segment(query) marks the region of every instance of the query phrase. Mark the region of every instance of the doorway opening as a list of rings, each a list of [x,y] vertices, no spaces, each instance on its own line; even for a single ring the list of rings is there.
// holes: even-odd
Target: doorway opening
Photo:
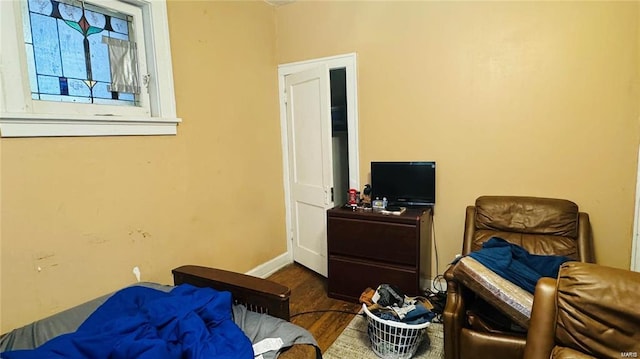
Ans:
[[[347,193],[349,189],[349,152],[347,114],[346,75],[346,68],[330,69],[331,114],[332,128],[333,177],[334,181],[334,205],[341,205],[347,202]]]

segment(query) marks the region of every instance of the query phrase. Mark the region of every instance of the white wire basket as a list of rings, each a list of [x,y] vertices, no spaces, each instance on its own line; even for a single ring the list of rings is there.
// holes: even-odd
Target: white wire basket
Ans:
[[[414,355],[419,345],[424,338],[426,328],[430,325],[430,322],[420,324],[412,325],[400,322],[382,319],[369,311],[364,303],[363,309],[367,316],[368,320],[368,335],[371,343],[371,347],[375,354],[384,359],[409,359]]]

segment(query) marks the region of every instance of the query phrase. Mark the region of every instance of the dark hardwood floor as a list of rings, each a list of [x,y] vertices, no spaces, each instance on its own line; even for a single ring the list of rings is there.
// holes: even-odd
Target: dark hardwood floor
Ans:
[[[268,279],[291,288],[290,304],[291,322],[307,329],[316,339],[323,354],[356,315],[348,313],[356,313],[362,307],[358,304],[330,298],[327,295],[327,287],[326,278],[297,263],[293,263],[272,274]],[[325,312],[315,312],[313,311],[332,310]],[[312,312],[312,313],[296,315],[304,312]],[[344,313],[336,311],[342,311],[349,312]]]

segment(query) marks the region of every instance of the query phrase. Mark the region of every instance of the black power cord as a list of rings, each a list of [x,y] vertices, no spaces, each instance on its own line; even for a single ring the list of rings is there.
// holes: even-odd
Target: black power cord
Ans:
[[[357,315],[361,313],[357,312],[354,312],[346,310],[330,309],[320,309],[322,310],[317,310],[305,311],[290,315],[290,319],[294,318],[294,317],[302,315],[319,313],[332,312],[336,312],[346,314],[352,314]]]
[[[446,304],[446,288],[443,289],[441,284],[444,279],[443,275],[437,275],[433,280],[432,284],[433,290],[429,288],[424,290],[424,295],[434,307],[430,310],[436,315],[432,321],[432,322],[437,323],[442,323],[442,315],[444,308]]]
[[[446,282],[442,274],[438,274],[433,278],[431,288],[428,288],[423,291],[424,295],[433,306],[432,312],[436,315],[432,321],[435,323],[442,323],[442,315],[446,301]],[[434,217],[432,214],[431,219],[431,229],[435,255],[436,271],[439,271],[439,257],[436,234]]]

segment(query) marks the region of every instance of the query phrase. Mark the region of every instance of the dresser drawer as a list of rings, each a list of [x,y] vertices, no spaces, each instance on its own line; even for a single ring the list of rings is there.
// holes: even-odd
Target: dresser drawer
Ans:
[[[419,275],[413,270],[406,268],[380,265],[378,263],[356,260],[339,256],[330,256],[328,263],[328,274],[331,279],[328,283],[328,293],[330,297],[335,298],[352,301],[358,301],[361,293],[368,287],[375,289],[379,284],[391,284],[396,286],[407,295],[413,296],[419,294]]]
[[[417,226],[408,224],[361,220],[345,218],[329,217],[327,222],[328,254],[332,255],[336,254],[370,260],[374,260],[415,267],[419,257]]]

